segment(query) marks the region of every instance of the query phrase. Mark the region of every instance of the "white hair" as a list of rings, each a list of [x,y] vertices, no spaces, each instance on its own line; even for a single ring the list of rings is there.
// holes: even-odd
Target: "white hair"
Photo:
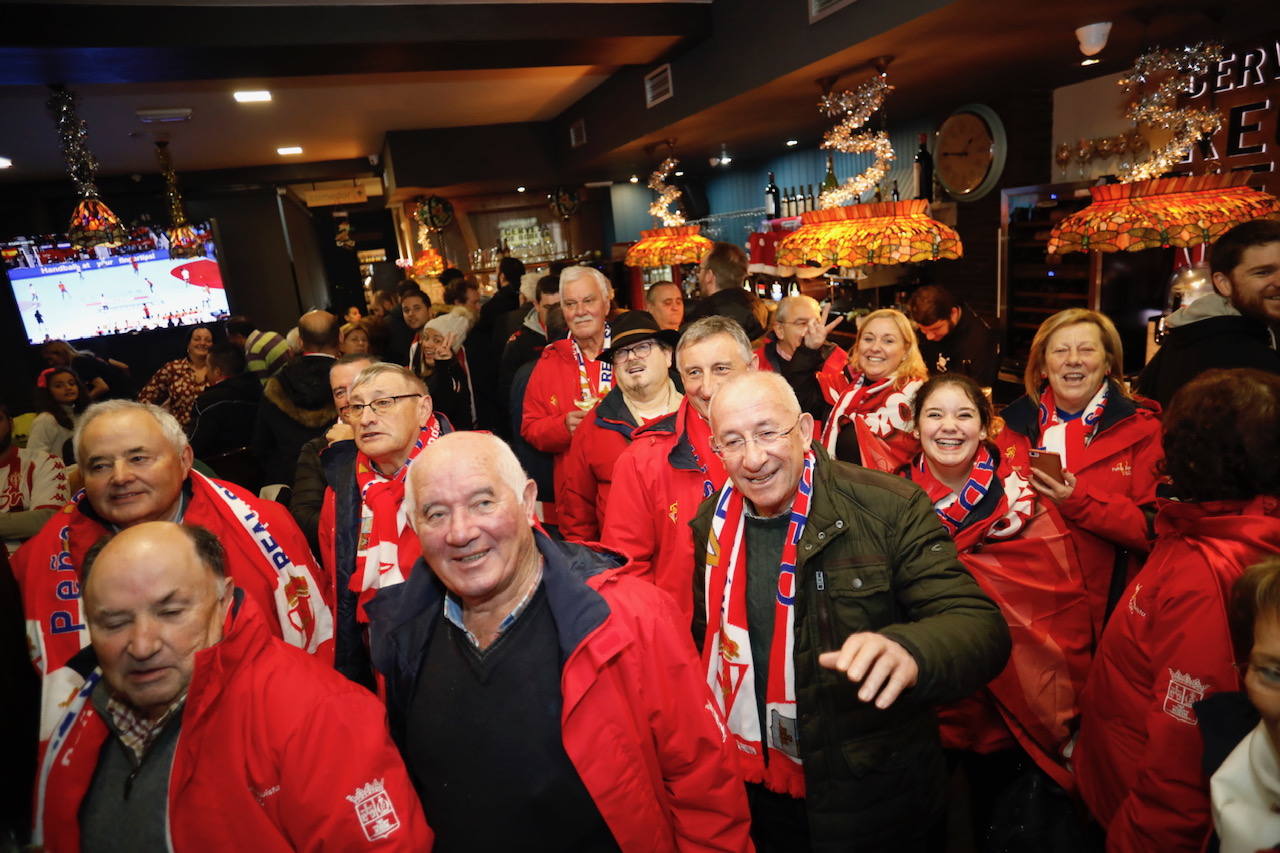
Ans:
[[[784,323],[794,308],[804,305],[810,307],[816,316],[821,317],[821,306],[813,297],[803,295],[786,296],[778,302],[774,318],[775,322]]]
[[[791,415],[801,416],[802,410],[795,392],[791,385],[781,374],[770,371],[754,370],[735,375],[718,388],[712,398],[710,413],[714,433],[715,410],[717,401],[724,397],[727,391],[741,390],[754,392],[753,398],[758,400],[773,399],[781,402]]]
[[[755,363],[754,352],[743,328],[738,322],[722,315],[712,315],[697,320],[683,332],[677,344],[676,350],[677,364],[680,352],[709,338],[721,334],[729,336],[737,345],[743,362],[752,367]]]
[[[604,301],[609,302],[613,297],[613,289],[611,283],[607,277],[597,269],[581,265],[567,266],[560,274],[559,287],[562,294],[567,284],[584,277],[591,277],[596,283]]]
[[[180,456],[189,446],[188,437],[177,419],[167,411],[154,404],[121,399],[114,399],[92,404],[80,416],[75,427],[72,440],[76,459],[81,462],[86,459],[83,450],[83,434],[92,422],[102,416],[131,412],[143,412],[155,419],[166,439],[172,446],[175,452]]]
[[[417,464],[424,456],[445,453],[470,454],[489,459],[497,478],[510,488],[518,501],[522,501],[526,485],[531,479],[524,470],[515,454],[506,442],[491,433],[468,431],[458,431],[440,437],[421,453],[410,466],[407,476],[409,493],[415,493],[417,481],[432,474],[430,466]],[[417,518],[417,512],[412,510],[409,514],[412,521]]]

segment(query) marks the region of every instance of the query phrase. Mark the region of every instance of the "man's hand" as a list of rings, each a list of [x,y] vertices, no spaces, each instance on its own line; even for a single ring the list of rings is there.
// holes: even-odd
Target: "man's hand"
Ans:
[[[896,700],[903,690],[917,684],[919,672],[918,664],[907,650],[886,636],[872,632],[850,634],[839,651],[819,654],[818,661],[822,667],[844,672],[851,682],[861,682],[857,697],[864,702],[872,702],[882,710],[887,709]]]
[[[1064,481],[1060,482],[1039,470],[1034,468],[1029,468],[1032,486],[1035,491],[1048,498],[1057,505],[1071,497],[1077,483],[1077,479],[1071,472],[1063,470]]]
[[[326,441],[331,445],[339,441],[354,439],[354,432],[353,427],[344,421],[338,420],[334,425],[329,428],[325,435]]]
[[[820,349],[825,343],[830,332],[834,330],[843,320],[843,316],[838,316],[833,322],[827,322],[832,307],[828,305],[823,308],[820,319],[814,318],[810,320],[803,339],[803,345],[810,349]]]
[[[575,409],[565,414],[565,424],[571,436],[587,414],[587,410]]]

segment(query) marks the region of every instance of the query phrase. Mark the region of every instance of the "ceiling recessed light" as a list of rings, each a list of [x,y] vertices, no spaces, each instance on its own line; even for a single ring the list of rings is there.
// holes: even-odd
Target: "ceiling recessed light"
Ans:
[[[12,167],[12,159],[5,157],[0,157],[0,169],[6,169]]]
[[[272,100],[271,92],[266,90],[245,90],[243,91],[234,91],[233,96],[236,101],[242,103],[267,102]]]
[[[794,147],[798,145],[798,140],[794,139],[789,139],[785,143],[787,147]]]
[[[281,147],[277,148],[277,153],[280,155],[299,155],[303,153],[302,147],[298,146],[288,146],[286,147]]]
[[[518,186],[517,188],[517,192],[522,193],[526,192],[526,187],[522,186]]]
[[[633,174],[629,179],[629,182],[635,184],[633,183],[638,183],[638,176],[637,176]]]
[[[1100,63],[1102,61],[1095,57],[1090,57],[1082,60],[1080,63],[1081,66],[1089,66]]]
[[[679,170],[673,173],[677,177],[683,177],[685,173],[684,172],[683,170]]]

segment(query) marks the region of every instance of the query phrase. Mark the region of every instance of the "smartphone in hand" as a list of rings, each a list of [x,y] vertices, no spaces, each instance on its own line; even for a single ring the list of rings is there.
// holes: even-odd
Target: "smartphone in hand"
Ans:
[[[1064,471],[1060,454],[1050,451],[1031,449],[1028,453],[1031,467],[1060,483],[1065,483]]]

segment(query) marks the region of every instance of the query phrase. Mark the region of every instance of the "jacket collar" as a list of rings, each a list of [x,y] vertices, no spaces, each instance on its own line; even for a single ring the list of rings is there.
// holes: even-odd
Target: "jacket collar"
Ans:
[[[626,405],[621,389],[615,385],[595,408],[594,415],[595,422],[600,428],[615,431],[630,441],[638,426],[630,410]]]
[[[688,427],[691,418],[697,418],[701,416],[689,405],[687,397],[682,402],[676,413],[675,432],[678,438],[668,455],[668,462],[675,469],[701,472],[701,467],[698,463],[693,443],[689,436]]]

